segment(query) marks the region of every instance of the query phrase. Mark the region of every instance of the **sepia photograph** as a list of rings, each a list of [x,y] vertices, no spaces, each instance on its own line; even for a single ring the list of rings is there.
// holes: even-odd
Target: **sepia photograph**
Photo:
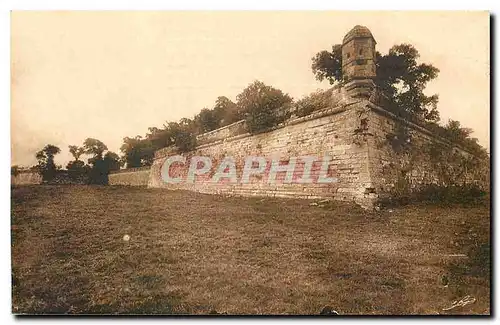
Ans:
[[[141,11],[11,10],[10,15],[10,228],[11,314],[16,315],[95,315],[298,316],[491,316],[491,255],[490,40],[493,18],[489,11]]]

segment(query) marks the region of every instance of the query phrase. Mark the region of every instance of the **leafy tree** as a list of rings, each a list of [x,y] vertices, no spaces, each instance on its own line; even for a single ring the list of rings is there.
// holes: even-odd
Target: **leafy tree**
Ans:
[[[178,122],[168,122],[166,127],[169,138],[169,142],[174,145],[182,152],[186,152],[192,150],[196,147],[196,125],[195,121],[187,118],[183,118]]]
[[[409,44],[400,44],[392,47],[386,55],[376,52],[376,68],[377,76],[374,81],[377,86],[389,99],[390,105],[389,109],[403,118],[434,122],[439,121],[439,112],[437,111],[438,95],[426,96],[424,92],[427,83],[437,77],[439,70],[435,67],[429,64],[423,63],[418,63],[419,54],[416,48]],[[326,51],[322,51],[316,54],[312,59],[312,70],[315,75],[317,80],[321,81],[326,79],[332,84],[338,82],[342,82],[342,74],[341,45],[334,45],[331,52]]]
[[[75,161],[78,161],[81,156],[81,155],[85,153],[85,149],[84,147],[80,147],[75,145],[69,145],[69,151],[72,155],[73,156]]]
[[[314,111],[323,109],[329,106],[330,104],[332,93],[332,89],[326,91],[318,90],[303,98],[299,100],[295,103],[295,114],[300,117],[305,116],[310,114]]]
[[[20,169],[18,165],[15,165],[11,166],[11,174],[12,176],[16,176],[20,173]]]
[[[460,122],[455,120],[450,119],[447,124],[443,127],[441,129],[440,135],[452,141],[461,145],[466,149],[470,151],[479,157],[487,158],[488,156],[486,149],[479,145],[477,138],[473,138],[470,136],[473,132],[471,128],[462,127]]]
[[[332,51],[330,52],[326,50],[321,51],[316,54],[312,59],[312,70],[315,75],[316,79],[320,81],[327,80],[333,85],[334,83],[342,81],[342,49],[340,44],[335,44],[337,45],[332,46]]]
[[[89,171],[89,182],[92,184],[102,185],[106,185],[108,182],[109,169],[108,168],[107,162],[105,162],[103,158],[99,158],[101,159],[92,159],[92,163],[90,161],[91,167]]]
[[[197,134],[205,133],[230,124],[238,121],[242,119],[242,117],[239,113],[237,105],[225,96],[219,96],[216,101],[213,109],[203,108],[200,113],[196,115],[194,120],[195,124],[195,128],[193,131]]]
[[[192,151],[196,146],[196,125],[195,121],[186,118],[182,118],[178,123],[174,122],[168,122],[169,135],[170,133],[172,143],[182,152]]]
[[[145,137],[151,142],[152,147],[156,148],[160,148],[167,147],[173,145],[174,141],[172,131],[170,127],[165,123],[162,128],[152,127],[148,128],[148,132]],[[135,138],[140,137],[139,135]]]
[[[217,129],[220,125],[220,121],[214,110],[210,110],[206,108],[205,108],[200,111],[200,113],[195,117],[195,121],[197,126],[198,132],[196,133],[202,133],[211,131]]]
[[[101,159],[104,152],[104,151],[108,150],[107,146],[102,142],[99,140],[92,138],[87,138],[84,142],[83,147],[84,153],[87,154],[95,156],[92,158],[101,157]]]
[[[292,99],[289,95],[284,93],[280,90],[266,85],[260,81],[255,81],[243,90],[237,97],[237,103],[240,114],[244,115],[246,120],[247,126],[251,133],[257,133],[265,131],[279,124],[289,117]]]
[[[119,155],[113,152],[109,151],[104,155],[104,156],[103,160],[108,171],[115,171],[120,169],[121,165],[121,161]]]
[[[148,128],[148,132],[145,138],[138,136],[134,138],[126,137],[120,149],[122,153],[122,158],[129,168],[144,166],[150,166],[154,158],[154,152],[158,149],[174,145],[182,152],[186,152],[192,150],[196,147],[196,135],[199,125],[196,120],[183,118],[178,122],[167,122],[162,128],[152,127]]]
[[[224,96],[219,96],[216,101],[213,110],[216,117],[219,122],[219,127],[225,126],[233,123],[243,119],[243,116],[239,113],[237,105],[232,101],[228,98]]]
[[[196,137],[194,133],[188,129],[186,128],[180,128],[175,134],[175,144],[177,148],[178,148],[180,152],[187,152],[192,150],[195,149],[196,145]]]
[[[88,159],[89,166],[91,166],[89,172],[89,180],[91,184],[99,184],[104,185],[108,183],[108,175],[111,170],[115,170],[120,168],[120,161],[119,156],[115,153],[108,151],[105,155],[104,152],[108,150],[107,146],[104,143],[97,139],[91,138],[87,138],[84,142],[83,146],[85,154],[94,155]]]
[[[85,162],[84,162],[80,160],[69,161],[66,167],[67,170],[73,172],[77,173],[81,172],[85,172],[85,168],[86,166]]]
[[[54,159],[55,155],[60,153],[60,148],[51,144],[47,144],[44,148],[36,153],[36,158],[38,162],[38,169],[40,172],[44,181],[49,181],[53,179],[57,171],[60,167],[55,165]]]

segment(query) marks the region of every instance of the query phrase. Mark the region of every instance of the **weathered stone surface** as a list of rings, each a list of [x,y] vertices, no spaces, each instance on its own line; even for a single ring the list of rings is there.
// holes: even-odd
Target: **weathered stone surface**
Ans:
[[[376,90],[373,81],[375,74],[375,40],[367,27],[357,26],[345,36],[342,48],[343,64],[342,68],[345,84],[333,87],[330,106],[307,116],[292,119],[265,133],[254,135],[246,134],[244,121],[240,121],[197,137],[199,147],[185,155],[188,159],[194,155],[212,157],[213,167],[208,175],[201,176],[193,183],[166,184],[161,178],[161,168],[168,156],[177,155],[175,148],[164,148],[157,151],[151,169],[110,175],[110,184],[144,185],[149,174],[148,186],[172,189],[183,189],[212,194],[309,198],[313,199],[322,198],[353,201],[364,207],[372,207],[378,198],[390,193],[397,181],[402,158],[394,153],[387,144],[387,136],[402,124],[411,129],[414,140],[424,145],[438,141],[451,147],[455,146],[443,139],[435,137],[429,130],[398,118],[379,106],[384,104],[387,98]],[[248,183],[212,182],[210,178],[219,162],[226,156],[235,157],[237,173],[240,180],[244,159],[248,156],[279,157],[281,162],[289,161],[290,157],[308,155],[319,157],[328,156],[332,158],[329,167],[330,174],[339,181],[326,184],[286,184],[282,182],[270,184],[265,176],[253,176]],[[436,177],[428,158],[422,154],[412,159],[416,167],[408,174],[411,184],[431,183]],[[178,173],[186,172],[179,168]]]

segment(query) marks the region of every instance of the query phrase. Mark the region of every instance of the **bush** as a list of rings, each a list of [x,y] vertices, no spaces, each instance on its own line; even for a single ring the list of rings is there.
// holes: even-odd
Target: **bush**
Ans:
[[[303,98],[296,102],[295,107],[295,114],[300,117],[306,116],[312,113],[312,112],[326,108],[330,106],[332,93],[332,89],[324,91],[325,90],[318,90]]]
[[[15,176],[19,175],[20,171],[19,172],[19,167],[16,165],[12,166],[11,167],[11,175],[15,177]]]
[[[255,81],[246,88],[237,97],[237,102],[238,110],[244,114],[248,131],[253,134],[264,132],[276,126],[290,117],[290,107],[292,102],[292,98],[278,89],[266,85],[259,81]]]

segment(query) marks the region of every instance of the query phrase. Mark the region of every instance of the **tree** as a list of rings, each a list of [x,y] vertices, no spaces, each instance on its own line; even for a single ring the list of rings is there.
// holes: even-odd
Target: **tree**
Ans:
[[[187,152],[192,150],[195,149],[196,145],[196,136],[189,128],[185,127],[182,127],[178,129],[174,135],[174,142],[176,146],[179,150],[181,152]]]
[[[145,138],[138,136],[132,138],[126,137],[122,140],[124,141],[120,149],[122,153],[122,158],[125,162],[128,168],[144,166],[149,166],[153,163],[155,151],[161,148],[167,147],[175,145],[181,152],[185,152],[193,150],[196,146],[196,136],[199,125],[196,120],[192,120],[187,118],[183,118],[176,122],[166,122],[161,129],[156,127],[149,127]]]
[[[87,138],[84,142],[83,149],[85,154],[94,155],[94,158],[99,157],[103,158],[102,157],[104,151],[108,150],[107,146],[102,142],[99,140],[92,138]]]
[[[265,131],[279,124],[289,117],[292,99],[289,95],[284,93],[280,90],[266,85],[260,81],[254,81],[237,96],[237,105],[240,114],[244,115],[248,128],[251,133],[257,133]]]
[[[378,51],[376,54],[376,69],[377,75],[374,81],[376,85],[389,99],[390,105],[389,109],[398,115],[406,119],[416,119],[420,121],[436,122],[439,121],[439,113],[437,110],[438,96],[434,95],[428,96],[423,93],[428,82],[436,78],[439,72],[437,68],[429,64],[423,63],[417,63],[419,56],[417,49],[409,44],[400,44],[392,47],[387,55],[381,55]],[[317,80],[321,81],[326,79],[332,84],[338,82],[342,82],[342,72],[341,45],[334,45],[331,52],[326,51],[322,51],[316,54],[312,59],[312,70]]]
[[[145,137],[151,142],[152,147],[157,148],[162,148],[170,146],[173,144],[173,136],[170,127],[166,124],[164,124],[162,130],[156,127],[152,127],[148,128],[148,132]],[[140,136],[135,136],[138,137],[140,138]]]
[[[203,108],[200,113],[195,116],[194,120],[195,124],[195,128],[193,131],[197,134],[205,133],[241,120],[242,116],[239,114],[237,105],[225,96],[219,96],[216,101],[213,109]]]
[[[327,80],[332,84],[342,81],[342,49],[340,44],[337,44],[331,47],[333,51],[329,52],[325,50],[318,52],[312,60],[312,70],[315,75],[316,79],[320,81]]]
[[[120,149],[123,155],[123,160],[126,164],[127,168],[131,168],[145,166],[149,166],[153,163],[154,153],[157,148],[153,144],[151,139],[145,138],[144,139],[140,136],[137,136],[133,138],[126,137],[123,139],[124,143],[122,145]]]
[[[330,105],[332,93],[332,89],[326,91],[318,90],[299,100],[295,104],[295,109],[294,111],[296,115],[300,117],[308,115],[315,111],[326,108]]]
[[[81,155],[85,153],[85,148],[74,145],[69,145],[69,151],[72,155],[73,156],[75,161],[78,161]]]
[[[66,169],[71,172],[79,173],[80,172],[84,172],[86,166],[84,162],[80,160],[73,160],[75,161],[71,161],[66,165]]]
[[[170,136],[171,143],[177,147],[180,152],[187,152],[193,150],[196,146],[196,125],[194,121],[186,118],[182,118],[178,123],[174,122],[170,122],[167,124],[168,132]]]
[[[68,162],[66,168],[71,174],[75,174],[74,176],[76,176],[76,174],[79,174],[86,172],[86,166],[84,162],[78,159],[82,156],[81,155],[85,153],[85,148],[74,145],[69,145],[68,148],[74,159],[73,161]]]
[[[104,152],[108,150],[107,146],[104,143],[97,139],[91,138],[87,138],[84,142],[83,146],[85,154],[94,155],[88,159],[88,162],[91,166],[89,172],[89,180],[91,184],[99,184],[104,185],[108,183],[108,177],[110,170],[119,169],[120,165],[118,155],[108,151],[104,156]]]
[[[454,143],[458,143],[466,149],[471,152],[477,157],[484,158],[489,158],[486,149],[479,145],[477,138],[472,138],[471,135],[474,131],[470,128],[462,127],[460,122],[455,120],[449,119],[447,123],[444,127],[441,127],[440,135],[448,139]]]
[[[57,171],[60,167],[55,165],[54,159],[55,155],[60,153],[60,148],[54,145],[47,144],[44,148],[36,153],[36,158],[38,162],[38,169],[41,174],[44,181],[49,181],[53,179]]]
[[[167,133],[166,133],[169,137],[169,141],[170,145],[175,145],[181,152],[185,152],[193,150],[196,146],[196,125],[195,121],[187,118],[183,118],[178,122],[170,122],[166,125]]]
[[[18,165],[15,165],[11,166],[11,175],[15,177],[16,176],[20,173],[20,169]]]

